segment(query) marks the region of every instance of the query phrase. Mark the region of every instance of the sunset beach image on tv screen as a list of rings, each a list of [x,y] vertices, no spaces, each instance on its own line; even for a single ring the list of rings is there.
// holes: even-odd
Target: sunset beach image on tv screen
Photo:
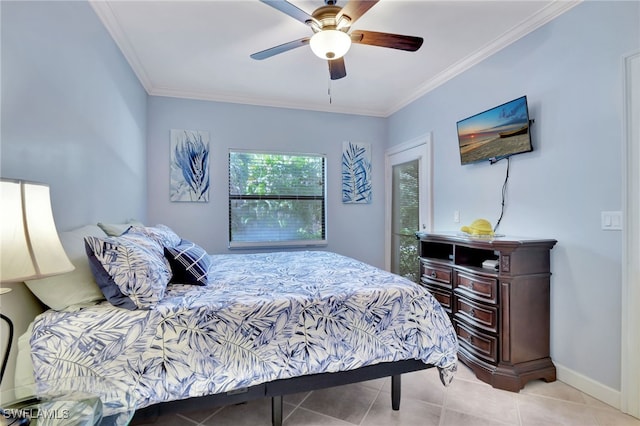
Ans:
[[[482,161],[494,161],[514,154],[531,151],[532,149],[529,131],[529,119],[526,95],[517,99],[457,122],[459,147],[462,165]]]

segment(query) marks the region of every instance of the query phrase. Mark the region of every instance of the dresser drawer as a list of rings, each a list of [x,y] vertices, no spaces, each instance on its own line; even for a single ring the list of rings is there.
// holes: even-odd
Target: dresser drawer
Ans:
[[[443,286],[451,289],[452,268],[444,266],[434,264],[423,261],[421,263],[421,272],[423,281],[437,285]]]
[[[425,287],[442,306],[450,315],[452,311],[452,295],[450,291],[443,290],[435,286],[426,284],[422,281],[421,283],[423,287]]]
[[[497,306],[487,305],[481,304],[461,296],[457,291],[455,301],[455,316],[473,326],[478,327],[490,332],[497,333],[498,331],[498,310]]]
[[[463,294],[468,298],[482,301],[488,303],[497,303],[497,279],[474,274],[462,271],[457,271],[455,275],[454,286],[458,292]]]
[[[454,319],[454,323],[460,346],[472,355],[494,364],[498,363],[498,344],[497,337],[486,334],[476,329],[467,326],[456,318]]]

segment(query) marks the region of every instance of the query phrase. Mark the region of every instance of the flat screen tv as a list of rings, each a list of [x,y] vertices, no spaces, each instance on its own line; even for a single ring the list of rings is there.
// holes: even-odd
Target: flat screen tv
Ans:
[[[457,130],[460,156],[462,165],[486,161],[493,163],[499,160],[513,155],[533,151],[529,129],[530,125],[526,95],[457,122]]]

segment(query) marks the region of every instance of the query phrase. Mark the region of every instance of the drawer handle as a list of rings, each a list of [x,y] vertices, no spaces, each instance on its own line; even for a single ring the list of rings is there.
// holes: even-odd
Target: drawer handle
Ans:
[[[437,278],[437,274],[436,271],[432,271],[430,275],[432,279],[433,278]]]
[[[468,312],[468,313],[471,317],[475,317],[475,311],[472,307]]]

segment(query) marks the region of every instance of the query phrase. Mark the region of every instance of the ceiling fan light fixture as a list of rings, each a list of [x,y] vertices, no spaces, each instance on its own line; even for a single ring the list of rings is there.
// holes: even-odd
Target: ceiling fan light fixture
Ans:
[[[329,59],[329,60],[341,58],[347,53],[351,45],[351,39],[349,35],[342,31],[330,29],[331,30],[325,30],[315,33],[310,40],[310,46],[315,55],[322,59]]]

